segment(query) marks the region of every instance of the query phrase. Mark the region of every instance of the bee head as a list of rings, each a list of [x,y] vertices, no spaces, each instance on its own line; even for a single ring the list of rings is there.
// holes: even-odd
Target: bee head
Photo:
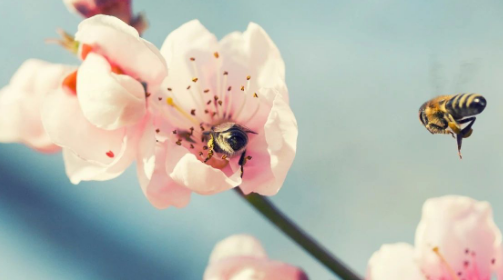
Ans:
[[[428,123],[428,119],[426,115],[425,110],[427,106],[427,105],[425,102],[420,108],[418,114],[419,112],[419,119],[424,126],[426,126]]]
[[[243,127],[233,123],[226,123],[216,127],[212,129],[212,133],[214,140],[214,148],[215,152],[220,153],[226,154],[227,156],[231,156],[237,153],[241,152],[245,150],[249,140],[248,133],[255,133]]]

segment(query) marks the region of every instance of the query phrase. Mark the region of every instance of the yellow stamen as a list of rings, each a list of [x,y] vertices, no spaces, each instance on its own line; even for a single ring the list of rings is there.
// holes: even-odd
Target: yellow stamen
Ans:
[[[432,249],[434,253],[438,256],[441,262],[447,269],[453,280],[459,280],[459,278],[456,274],[455,272],[445,259],[443,255],[440,252],[438,247],[435,247]]]
[[[195,119],[181,108],[176,104],[174,103],[173,98],[169,97],[166,100],[168,105],[172,106],[174,108],[181,114],[192,122],[196,124],[197,125],[199,124],[197,120]]]

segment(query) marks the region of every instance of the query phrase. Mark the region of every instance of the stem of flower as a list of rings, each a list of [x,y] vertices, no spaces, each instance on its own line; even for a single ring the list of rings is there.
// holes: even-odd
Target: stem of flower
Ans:
[[[321,245],[295,224],[277,208],[266,198],[257,194],[244,195],[240,189],[236,186],[235,191],[254,207],[258,211],[279,229],[320,262],[327,268],[342,279],[345,280],[360,280],[363,279],[359,276],[340,260],[329,252]]]

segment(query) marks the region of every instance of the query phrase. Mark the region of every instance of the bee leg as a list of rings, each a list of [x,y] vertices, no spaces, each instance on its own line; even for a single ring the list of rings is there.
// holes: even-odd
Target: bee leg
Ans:
[[[458,133],[457,138],[458,154],[460,158],[461,159],[462,159],[461,150],[462,141],[463,137],[460,133],[459,135]]]
[[[207,143],[209,151],[208,150],[208,154],[204,162],[205,163],[209,160],[211,159],[214,154],[214,139],[212,135],[210,133],[210,138]]]
[[[472,127],[476,119],[476,117],[472,117],[459,121],[460,125],[461,124],[469,122],[469,123],[466,127],[462,129],[460,133],[463,137],[463,138],[467,138],[471,135],[472,131],[473,131],[471,127]]]
[[[240,166],[241,170],[241,178],[243,177],[244,171],[244,166],[246,163],[246,150],[244,150],[240,157],[239,161],[238,162]]]

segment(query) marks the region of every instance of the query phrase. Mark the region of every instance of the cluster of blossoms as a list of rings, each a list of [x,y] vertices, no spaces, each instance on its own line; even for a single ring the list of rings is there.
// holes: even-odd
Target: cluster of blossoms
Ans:
[[[288,103],[284,63],[276,46],[261,27],[252,23],[244,33],[231,33],[220,41],[196,20],[187,23],[170,33],[160,50],[140,36],[141,26],[146,26],[142,17],[132,17],[130,1],[67,1],[72,8],[88,18],[80,23],[75,36],[65,35],[64,45],[74,52],[81,61],[79,66],[59,65],[32,59],[24,63],[0,94],[0,142],[22,142],[40,151],[47,152],[62,150],[67,174],[73,184],[83,181],[112,179],[123,173],[127,167],[136,162],[139,181],[145,195],[156,208],[183,207],[188,204],[192,192],[203,195],[211,195],[239,186],[244,193],[276,194],[282,185],[296,153],[297,123]],[[116,16],[103,15],[99,12],[105,12]]]
[[[366,280],[490,280],[495,274],[499,280],[503,279],[503,252],[501,232],[493,221],[491,206],[486,202],[479,202],[467,197],[455,196],[446,196],[427,200],[423,206],[422,217],[417,228],[414,247],[405,243],[387,244],[374,254],[369,261]]]

